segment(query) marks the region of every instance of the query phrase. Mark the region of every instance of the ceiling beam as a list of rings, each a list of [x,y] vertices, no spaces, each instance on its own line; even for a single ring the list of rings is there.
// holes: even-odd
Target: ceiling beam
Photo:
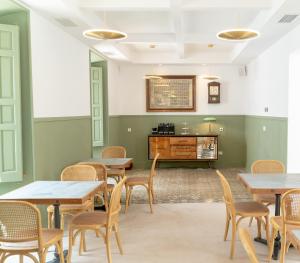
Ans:
[[[79,4],[80,8],[89,9],[91,9],[97,11],[104,11],[102,10],[111,11],[131,11],[152,10],[168,10],[170,7],[170,0],[150,0],[152,1],[146,0],[101,0],[79,0]]]
[[[173,0],[109,0],[79,0],[79,4],[80,8],[91,9],[97,11],[133,11],[152,10],[159,11],[168,10],[174,6],[172,4]],[[272,0],[191,0],[186,2],[187,3],[182,2],[182,8],[186,10],[195,10],[211,8],[244,8],[267,9],[272,7]]]
[[[184,59],[185,57],[185,49],[184,40],[183,23],[183,19],[181,11],[182,0],[171,0],[171,18],[173,23],[173,27],[175,35],[175,41],[177,45],[177,51],[180,59]]]
[[[267,9],[272,7],[272,0],[219,0],[191,0],[181,6],[185,9],[189,9],[193,10],[198,9],[219,8],[217,9],[231,8],[229,9],[236,8],[243,9],[243,8],[247,9],[251,8],[260,9]]]

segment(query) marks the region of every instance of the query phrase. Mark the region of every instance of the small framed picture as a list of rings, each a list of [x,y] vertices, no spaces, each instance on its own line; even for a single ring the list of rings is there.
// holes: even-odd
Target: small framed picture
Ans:
[[[209,82],[208,85],[208,103],[220,103],[220,83],[218,82]]]

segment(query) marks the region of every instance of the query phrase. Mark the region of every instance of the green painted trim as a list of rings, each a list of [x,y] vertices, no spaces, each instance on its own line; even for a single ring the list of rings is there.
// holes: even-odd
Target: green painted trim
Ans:
[[[286,121],[288,118],[289,117],[282,117],[270,116],[266,116],[250,115],[245,115],[245,118],[249,118],[247,117],[252,118],[263,119],[278,120]]]
[[[66,117],[47,117],[41,118],[43,117],[38,118],[34,118],[33,121],[34,123],[43,122],[52,122],[63,121],[78,120],[87,119],[91,119],[91,116],[68,116],[70,117],[64,116]]]

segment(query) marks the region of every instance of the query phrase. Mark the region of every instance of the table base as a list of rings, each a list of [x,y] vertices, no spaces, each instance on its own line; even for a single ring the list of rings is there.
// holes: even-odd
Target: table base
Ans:
[[[54,256],[54,258],[49,261],[45,262],[48,263],[60,263],[60,257],[55,251]],[[67,262],[68,250],[65,250],[63,251],[64,255],[64,261]]]
[[[265,245],[267,245],[267,240],[260,237],[257,237],[253,239],[255,240],[253,241],[264,244]]]

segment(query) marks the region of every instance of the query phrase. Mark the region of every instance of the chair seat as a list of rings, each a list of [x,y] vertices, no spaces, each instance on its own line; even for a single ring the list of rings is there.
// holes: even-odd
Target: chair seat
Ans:
[[[78,215],[73,218],[71,222],[71,225],[78,227],[86,227],[88,226],[93,227],[102,226],[106,225],[107,221],[107,214],[108,213],[100,211],[102,212],[85,212]]]
[[[61,213],[67,212],[74,211],[74,212],[84,210],[88,208],[93,206],[93,204],[92,200],[89,200],[84,203],[85,204],[77,205],[60,205],[60,209],[59,207]],[[47,207],[47,212],[54,212],[54,207],[55,206],[51,205]]]
[[[107,175],[110,176],[124,176],[125,174],[125,170],[123,169],[108,169],[107,171]]]
[[[274,204],[275,202],[275,197],[274,195],[262,194],[256,194],[254,195],[253,196],[254,200],[260,203]]]
[[[276,228],[278,230],[282,229],[283,225],[282,217],[280,216],[275,216],[271,217],[270,221],[274,228]],[[300,229],[300,226],[290,225],[291,224],[286,224],[287,230],[288,231],[290,231],[296,229]]]
[[[265,216],[269,214],[269,209],[264,205],[257,202],[251,201],[253,202],[238,202],[234,204],[236,211],[237,215],[244,216],[251,216],[255,217],[260,216]]]
[[[0,250],[3,249],[11,251],[20,251],[24,250],[28,251],[34,250],[38,250],[38,241],[36,240],[37,241],[20,242],[16,242],[12,243],[8,242],[1,242],[0,245]],[[63,230],[59,229],[42,229],[42,238],[44,246],[45,247],[47,247],[57,242],[63,238]]]
[[[128,177],[125,183],[125,184],[130,186],[131,185],[141,185],[148,184],[149,180],[149,178],[147,177],[130,177],[129,179]]]

